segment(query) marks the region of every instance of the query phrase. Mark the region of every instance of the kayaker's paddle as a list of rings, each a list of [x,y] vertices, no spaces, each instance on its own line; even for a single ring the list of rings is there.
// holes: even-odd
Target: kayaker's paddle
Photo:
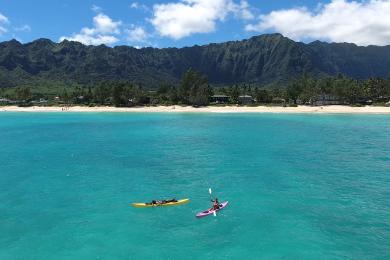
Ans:
[[[210,199],[212,200],[212,195],[211,197],[212,193],[212,189],[210,188],[209,188]],[[215,209],[213,213],[214,217],[216,217],[216,213]]]

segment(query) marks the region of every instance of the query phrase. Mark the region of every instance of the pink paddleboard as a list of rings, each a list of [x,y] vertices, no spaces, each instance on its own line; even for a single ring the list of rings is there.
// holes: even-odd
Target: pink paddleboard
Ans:
[[[196,216],[197,218],[201,218],[212,214],[215,212],[213,211],[217,211],[221,210],[227,206],[228,202],[229,201],[227,201],[220,204],[221,205],[219,209],[215,210],[211,209],[213,208],[207,210],[203,212],[198,213]]]

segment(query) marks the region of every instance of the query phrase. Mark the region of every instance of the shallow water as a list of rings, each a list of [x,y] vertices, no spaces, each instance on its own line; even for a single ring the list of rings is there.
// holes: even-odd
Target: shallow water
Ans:
[[[0,259],[262,259],[289,259],[385,258],[390,256],[390,116],[370,115],[205,114],[162,114],[0,113]],[[175,207],[138,209],[131,207],[129,203],[171,197],[192,199],[189,204]],[[221,201],[229,200],[229,205],[215,217],[196,219],[195,214],[210,207],[209,186]]]

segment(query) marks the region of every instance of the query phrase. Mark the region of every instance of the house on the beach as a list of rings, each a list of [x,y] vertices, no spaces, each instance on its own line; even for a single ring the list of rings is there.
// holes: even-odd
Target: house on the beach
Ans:
[[[249,95],[242,95],[238,97],[238,100],[239,104],[245,105],[252,104],[254,101],[253,97]]]
[[[319,95],[310,101],[313,106],[319,106],[336,105],[341,105],[345,103],[338,98],[338,97],[331,95],[325,94],[321,94],[323,95]]]
[[[390,102],[389,100],[390,98],[389,96],[378,96],[380,97],[375,97],[374,100],[375,102],[382,103],[386,103],[388,101]]]
[[[273,104],[285,104],[286,102],[286,100],[282,98],[276,97],[277,98],[273,98],[272,101]]]
[[[0,105],[6,105],[15,104],[18,102],[5,98],[0,98]]]
[[[48,102],[49,101],[43,98],[38,99],[40,100],[34,100],[30,102],[33,104],[47,104]]]
[[[361,105],[371,105],[373,104],[373,100],[372,100],[368,98],[361,98],[357,99],[356,103],[357,103]]]
[[[0,105],[4,105],[9,103],[9,100],[5,98],[0,98]]]
[[[212,96],[211,97],[211,102],[213,103],[220,104],[224,104],[229,103],[230,97],[225,95],[214,95]]]

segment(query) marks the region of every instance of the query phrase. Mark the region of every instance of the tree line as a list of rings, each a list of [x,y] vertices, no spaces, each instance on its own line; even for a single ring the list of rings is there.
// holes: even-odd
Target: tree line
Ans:
[[[103,81],[96,85],[84,87],[65,88],[55,95],[58,101],[67,104],[100,105],[110,105],[118,107],[125,107],[149,105],[172,105],[177,104],[181,105],[204,106],[209,105],[212,100],[211,97],[216,94],[229,97],[228,103],[237,104],[241,95],[248,95],[252,97],[254,104],[270,104],[274,103],[297,104],[311,104],[322,96],[327,95],[339,100],[342,104],[355,104],[370,100],[377,102],[389,101],[390,95],[390,79],[372,78],[365,80],[358,80],[339,75],[332,77],[315,78],[309,75],[305,74],[285,86],[268,88],[263,86],[248,84],[241,84],[225,87],[211,87],[206,76],[190,68],[182,77],[180,84],[176,85],[163,82],[157,90],[148,90],[128,81]],[[27,103],[39,99],[53,100],[54,97],[43,92],[35,91],[28,87],[9,90],[0,89],[0,96]]]
[[[329,77],[317,79],[305,74],[303,76],[289,84],[286,90],[286,96],[295,103],[300,100],[306,103],[316,99],[321,95],[330,95],[346,104],[355,104],[370,100],[374,102],[381,102],[385,100],[389,101],[390,95],[390,76],[388,79],[376,78],[372,78],[365,80],[358,80],[346,77],[342,75],[338,75],[334,77]]]

